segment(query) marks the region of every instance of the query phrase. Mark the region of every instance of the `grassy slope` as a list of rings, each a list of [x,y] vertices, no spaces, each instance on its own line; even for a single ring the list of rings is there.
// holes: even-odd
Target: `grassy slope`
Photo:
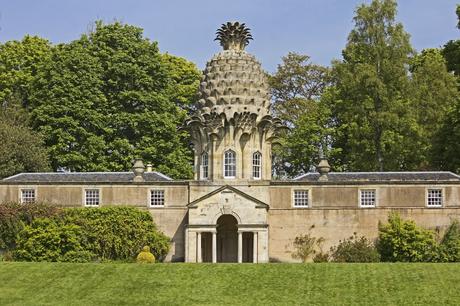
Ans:
[[[8,263],[0,263],[0,305],[31,305],[47,304],[54,305],[113,305],[128,304],[132,305],[153,304],[183,305],[252,304],[278,305],[297,304],[364,304],[390,305],[403,304],[434,304],[443,305],[460,303],[460,264],[279,264],[251,265],[221,264],[217,265],[205,264],[158,264],[154,265],[120,264]]]

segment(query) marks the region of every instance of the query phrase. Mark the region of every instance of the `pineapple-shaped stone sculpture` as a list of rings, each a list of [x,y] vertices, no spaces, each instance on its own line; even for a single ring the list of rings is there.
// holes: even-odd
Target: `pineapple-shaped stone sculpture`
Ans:
[[[259,62],[251,55],[244,50],[252,36],[244,23],[235,22],[233,23],[229,22],[225,24],[216,32],[217,36],[215,40],[218,40],[223,48],[223,50],[214,56],[207,64],[200,87],[200,97],[199,104],[203,113],[208,113],[213,112],[220,113],[224,112],[228,118],[232,118],[236,112],[239,113],[248,112],[257,114],[263,116],[268,114],[269,102],[268,84],[263,70]]]
[[[225,151],[231,150],[236,153],[238,165],[243,166],[236,171],[236,179],[252,179],[251,166],[253,155],[258,152],[262,155],[262,179],[271,179],[271,145],[276,138],[276,134],[282,126],[281,121],[271,116],[270,111],[270,98],[267,77],[260,64],[253,55],[244,50],[252,38],[249,28],[244,23],[234,22],[226,22],[216,33],[216,37],[223,49],[209,60],[204,71],[199,90],[199,99],[196,112],[186,121],[186,129],[190,131],[195,153],[195,179],[207,179],[214,180],[225,179],[222,170],[222,157]],[[207,178],[199,175],[202,168],[203,154],[209,154],[209,174]]]

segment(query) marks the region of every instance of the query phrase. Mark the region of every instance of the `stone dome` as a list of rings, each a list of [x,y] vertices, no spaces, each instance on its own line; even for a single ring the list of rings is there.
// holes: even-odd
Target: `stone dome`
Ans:
[[[269,114],[270,102],[270,98],[267,77],[260,64],[253,55],[246,52],[244,48],[247,43],[247,37],[245,43],[228,43],[228,39],[218,37],[217,40],[221,40],[221,45],[225,45],[224,50],[218,53],[208,62],[204,71],[199,91],[198,111],[202,114],[208,114],[215,113],[220,114],[224,113],[228,119],[233,118],[236,113],[251,113],[262,117]],[[235,36],[232,36],[232,40],[235,41]],[[239,23],[240,27],[245,25]]]

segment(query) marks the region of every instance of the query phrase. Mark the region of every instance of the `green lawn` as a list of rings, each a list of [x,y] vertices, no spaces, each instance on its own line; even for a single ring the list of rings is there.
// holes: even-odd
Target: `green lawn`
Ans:
[[[162,264],[146,265],[113,263],[93,264],[37,263],[0,263],[0,305],[144,305],[148,304],[187,305],[282,305],[299,304],[360,305],[456,304],[460,304],[460,264],[258,264],[217,264]]]

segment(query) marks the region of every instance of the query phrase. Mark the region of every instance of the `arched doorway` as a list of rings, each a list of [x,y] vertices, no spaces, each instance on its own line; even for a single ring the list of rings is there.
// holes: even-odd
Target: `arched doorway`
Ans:
[[[234,216],[230,215],[221,215],[217,221],[217,262],[238,262],[238,243],[237,220]]]

